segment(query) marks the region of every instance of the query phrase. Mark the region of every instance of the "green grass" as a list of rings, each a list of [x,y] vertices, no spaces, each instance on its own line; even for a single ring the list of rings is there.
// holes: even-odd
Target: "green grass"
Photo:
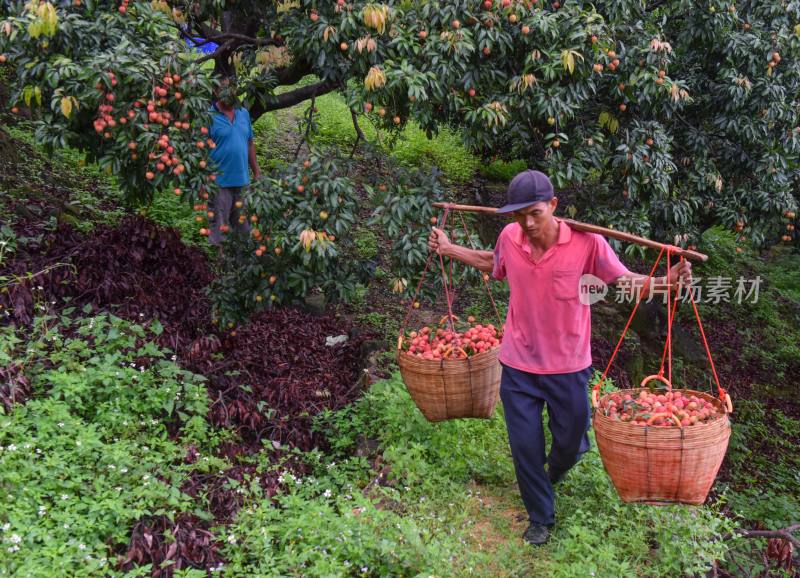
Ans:
[[[331,435],[333,450],[328,458],[337,462],[353,449],[361,435],[380,440],[384,458],[389,462],[396,485],[385,492],[404,516],[416,520],[432,514],[440,528],[451,528],[467,547],[454,550],[446,575],[517,576],[522,571],[544,576],[679,576],[707,570],[714,560],[723,556],[728,546],[718,538],[731,530],[731,523],[718,509],[707,507],[625,505],[619,500],[594,447],[559,486],[557,502],[558,523],[548,546],[539,549],[525,548],[519,537],[526,524],[515,522],[515,515],[524,513],[515,485],[502,411],[498,410],[491,420],[459,420],[436,423],[427,422],[415,407],[399,377],[376,383],[364,399],[328,419],[324,427]],[[480,547],[491,540],[489,549]]]
[[[406,166],[427,169],[436,166],[452,182],[459,183],[469,180],[475,173],[480,163],[478,158],[471,154],[463,144],[460,136],[456,130],[445,127],[430,140],[424,132],[415,122],[409,122],[403,129],[391,147],[387,140],[387,134],[382,134],[380,141],[387,153],[394,155],[400,163]],[[316,99],[315,105],[318,110],[315,119],[317,125],[314,143],[324,146],[346,147],[355,143],[356,135],[350,110],[341,95],[337,93],[329,93]],[[378,132],[367,116],[358,115],[359,124],[367,139],[373,143],[378,142]]]
[[[155,193],[151,204],[138,207],[140,214],[161,225],[178,229],[182,239],[186,244],[197,247],[205,251],[209,256],[213,256],[213,248],[204,237],[199,234],[199,227],[195,220],[195,213],[191,205],[171,192],[162,190]]]
[[[526,161],[520,159],[509,161],[498,159],[480,168],[481,174],[488,179],[504,183],[508,182],[517,174],[528,168]]]

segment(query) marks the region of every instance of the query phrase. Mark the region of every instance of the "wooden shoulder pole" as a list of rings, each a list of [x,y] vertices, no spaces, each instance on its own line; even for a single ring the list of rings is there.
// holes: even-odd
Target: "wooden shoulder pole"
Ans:
[[[661,243],[629,233],[578,221],[566,218],[558,218],[576,230],[595,233],[608,237],[657,249],[671,249],[674,254],[682,256],[688,259],[697,260],[704,262],[708,259],[708,255],[695,251],[685,249],[672,245]],[[448,208],[449,210],[481,213],[488,214],[496,214],[497,208],[436,202],[432,206],[439,208]]]

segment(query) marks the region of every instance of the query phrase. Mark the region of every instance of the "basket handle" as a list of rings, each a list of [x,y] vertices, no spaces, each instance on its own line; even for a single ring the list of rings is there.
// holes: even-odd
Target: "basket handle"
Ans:
[[[656,419],[661,418],[666,418],[671,419],[675,422],[678,427],[682,429],[683,426],[678,418],[674,415],[670,413],[658,413],[652,415],[647,421],[647,425],[650,426]]]
[[[662,373],[654,374],[646,377],[641,381],[640,386],[643,387],[649,382],[653,380],[658,380],[663,382],[667,387],[668,391],[672,391],[672,384],[668,379],[664,377]]]
[[[731,397],[726,391],[724,395],[724,400],[723,402],[727,413],[733,413],[733,406]]]

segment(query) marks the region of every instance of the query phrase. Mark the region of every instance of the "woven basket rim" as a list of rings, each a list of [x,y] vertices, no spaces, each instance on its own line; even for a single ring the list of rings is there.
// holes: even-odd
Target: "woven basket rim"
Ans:
[[[661,427],[657,429],[666,432],[672,431],[679,432],[687,427],[694,431],[700,431],[707,428],[718,427],[718,421],[723,419],[730,424],[729,415],[724,404],[722,401],[710,394],[696,390],[676,388],[673,388],[669,391],[680,391],[682,394],[687,392],[693,394],[698,394],[711,400],[723,413],[711,420],[693,425],[681,427]],[[649,426],[615,420],[599,411],[599,405],[602,404],[603,400],[612,395],[631,392],[638,392],[648,388],[641,387],[633,389],[623,389],[608,393],[599,398],[598,407],[593,409],[593,419],[601,420],[605,423],[617,425],[623,427],[646,428],[656,429],[655,426]]]
[[[437,360],[433,359],[429,360],[410,355],[406,352],[401,350],[397,350],[397,355],[398,361],[402,359],[416,363],[426,364],[432,366],[440,366],[442,365],[454,367],[460,365],[466,365],[477,360],[482,360],[483,358],[495,355],[499,353],[500,345],[490,349],[463,359],[447,359]]]

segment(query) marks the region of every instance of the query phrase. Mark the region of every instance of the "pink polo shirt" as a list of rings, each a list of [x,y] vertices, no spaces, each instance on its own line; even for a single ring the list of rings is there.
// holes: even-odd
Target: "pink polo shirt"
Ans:
[[[499,235],[494,252],[494,279],[508,279],[510,294],[509,305],[499,357],[501,362],[513,368],[532,373],[548,374],[576,372],[589,367],[592,362],[590,345],[591,329],[590,306],[578,301],[580,277],[588,272],[609,284],[628,272],[604,237],[597,234],[575,231],[559,220],[558,240],[537,262],[532,259],[530,245],[520,225],[516,223],[508,224]]]

